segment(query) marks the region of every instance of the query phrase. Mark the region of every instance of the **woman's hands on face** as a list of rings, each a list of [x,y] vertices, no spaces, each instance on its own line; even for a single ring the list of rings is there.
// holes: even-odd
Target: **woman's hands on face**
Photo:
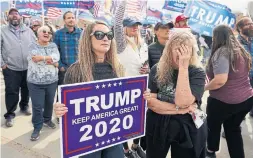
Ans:
[[[54,111],[57,117],[61,117],[67,113],[68,112],[68,108],[63,104],[59,103],[55,103],[54,106]]]
[[[189,67],[190,60],[192,55],[192,51],[190,50],[189,46],[185,45],[182,44],[178,50],[177,51],[179,58],[179,68],[185,68],[185,69]]]

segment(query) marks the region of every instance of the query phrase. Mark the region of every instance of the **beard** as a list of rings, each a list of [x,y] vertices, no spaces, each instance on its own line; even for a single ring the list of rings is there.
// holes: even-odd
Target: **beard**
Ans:
[[[248,37],[253,37],[253,29],[244,29],[243,31],[242,29],[242,34],[243,34]]]
[[[10,24],[16,27],[16,26],[20,25],[20,20],[10,20]]]

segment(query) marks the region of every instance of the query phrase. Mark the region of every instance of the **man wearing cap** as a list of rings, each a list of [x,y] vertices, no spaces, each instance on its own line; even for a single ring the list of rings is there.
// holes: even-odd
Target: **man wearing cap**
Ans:
[[[175,24],[175,28],[190,28],[188,25],[188,19],[190,18],[183,15],[180,15],[176,17]]]
[[[15,111],[17,108],[18,101],[20,108],[21,112],[27,115],[31,115],[28,105],[29,99],[29,93],[26,80],[27,74],[28,63],[27,58],[29,52],[28,49],[29,45],[33,42],[36,42],[36,38],[32,30],[21,23],[21,17],[17,9],[13,8],[9,10],[8,19],[9,24],[1,28],[1,66],[4,77],[5,85],[5,102],[7,110],[6,114],[4,116],[6,120],[6,127],[13,127],[13,120],[15,116]],[[21,98],[20,103],[19,100],[19,91],[21,88]]]
[[[172,22],[164,24],[160,22],[158,23],[157,23],[154,29],[156,37],[156,41],[148,47],[148,51],[149,65],[150,69],[159,61],[166,43],[167,39],[168,41],[170,31],[174,26]]]
[[[32,29],[36,36],[37,38],[37,32],[38,30],[40,26],[41,28],[41,22],[37,20],[34,20],[32,23],[31,29]]]

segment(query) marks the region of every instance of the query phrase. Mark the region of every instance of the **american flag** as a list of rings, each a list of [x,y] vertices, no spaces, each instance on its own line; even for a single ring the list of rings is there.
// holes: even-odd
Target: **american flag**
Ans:
[[[100,6],[99,2],[95,2],[94,5],[94,14],[93,14],[95,18],[98,17],[98,13],[99,13]]]
[[[135,17],[139,19],[140,19],[144,16],[147,16],[143,14],[146,14],[141,11],[146,10],[145,6],[147,3],[147,1],[137,0],[128,0],[127,2],[126,9],[126,13],[128,17]]]
[[[49,19],[54,19],[58,18],[62,15],[62,11],[60,9],[51,7],[49,9],[48,7],[47,16]]]

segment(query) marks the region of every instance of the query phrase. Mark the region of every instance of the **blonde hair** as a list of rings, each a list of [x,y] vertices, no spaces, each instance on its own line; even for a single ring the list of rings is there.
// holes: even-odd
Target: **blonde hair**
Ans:
[[[172,65],[173,61],[172,52],[172,48],[175,46],[179,46],[182,44],[192,45],[192,56],[190,60],[190,65],[197,67],[201,67],[201,64],[199,58],[198,59],[197,48],[194,46],[198,43],[197,42],[193,34],[188,31],[179,31],[181,32],[176,32],[172,33],[172,34],[167,42],[163,51],[163,53],[157,66],[157,75],[156,75],[159,85],[164,85],[169,83],[172,82],[173,71],[174,69]]]
[[[125,39],[126,39],[127,44],[129,44],[135,51],[140,49],[143,44],[144,44],[144,41],[141,37],[141,35],[140,30],[138,25],[138,32],[137,36],[134,37],[134,39],[135,43],[134,43],[131,41],[129,35],[128,37],[127,27],[124,28]]]
[[[107,26],[109,28],[104,22],[96,21],[94,23],[88,24],[85,30],[82,34],[82,36],[79,43],[79,48],[78,59],[81,71],[81,73],[80,77],[82,77],[80,80],[84,82],[93,81],[94,79],[93,80],[92,70],[96,60],[96,56],[94,52],[92,50],[92,45],[91,38],[90,34],[92,33],[95,26],[98,25],[98,24]],[[117,56],[116,43],[114,38],[111,42],[111,45],[109,51],[106,53],[105,58],[105,62],[109,63],[112,66],[113,70],[117,76],[117,77],[121,77],[124,75],[123,70],[123,66],[120,64],[118,59]]]
[[[51,31],[49,26],[45,25],[40,27],[39,27],[37,31],[38,34],[42,32],[43,30],[50,31]]]

